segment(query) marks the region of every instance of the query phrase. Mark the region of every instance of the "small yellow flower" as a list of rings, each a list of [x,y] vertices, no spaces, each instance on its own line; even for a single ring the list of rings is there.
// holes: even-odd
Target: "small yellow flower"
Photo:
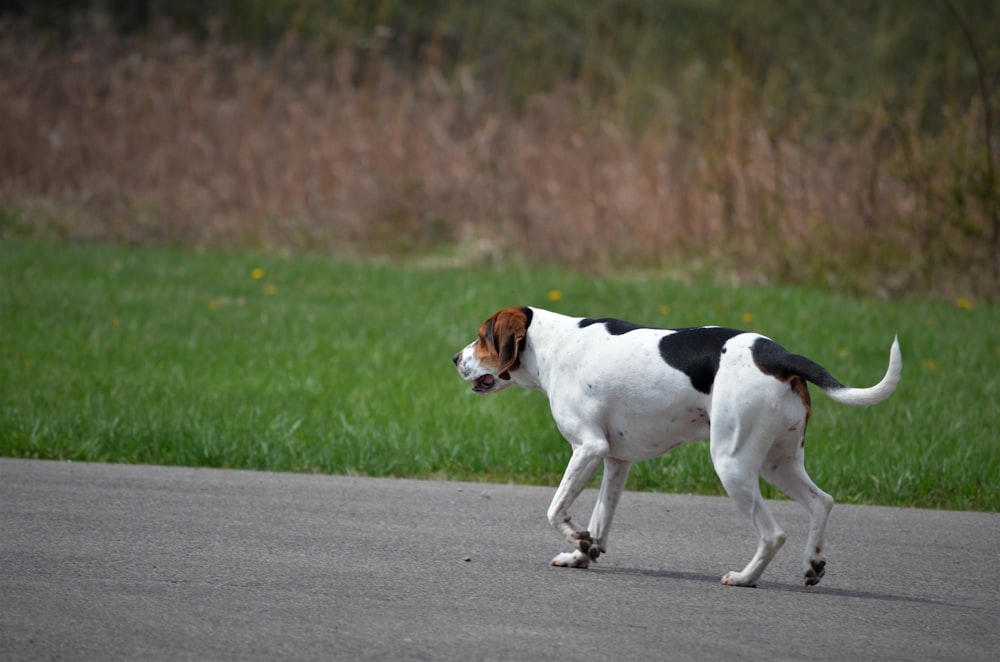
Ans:
[[[219,301],[213,299],[213,300],[208,301],[208,302],[207,306],[210,311],[214,311],[218,309],[220,305]]]
[[[746,324],[751,324],[754,320],[754,315],[749,312],[744,312],[742,316],[742,321]]]
[[[26,358],[24,359],[23,360],[23,364],[25,368],[30,368],[32,364],[31,360]]]
[[[251,277],[255,280],[260,280],[264,277],[265,273],[262,268],[256,267],[251,272]]]
[[[934,371],[938,370],[942,367],[940,363],[932,359],[925,359],[922,363],[924,369]]]
[[[850,356],[850,352],[849,348],[844,347],[840,347],[838,351],[838,356],[842,358],[846,358]]]
[[[548,292],[548,299],[553,302],[561,300],[563,296],[562,292],[558,289],[553,289]]]
[[[267,284],[264,288],[264,293],[267,295],[272,295],[276,294],[277,290],[276,285],[272,284]]]
[[[669,305],[664,304],[659,306],[659,310],[661,314],[666,315],[670,313],[670,309]]]
[[[115,315],[112,319],[112,325],[116,327],[120,325],[121,321],[119,317]]]
[[[972,311],[974,307],[972,302],[967,298],[961,297],[956,300],[956,306],[960,309],[968,312]]]

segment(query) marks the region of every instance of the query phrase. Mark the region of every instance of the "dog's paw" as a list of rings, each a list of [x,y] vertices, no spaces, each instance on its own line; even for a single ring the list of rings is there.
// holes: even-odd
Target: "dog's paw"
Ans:
[[[579,568],[583,569],[588,568],[591,561],[591,557],[578,549],[571,552],[567,552],[561,553],[552,559],[551,565],[559,567]]]
[[[596,562],[601,553],[605,551],[589,533],[585,530],[573,533],[572,540],[576,542],[580,552],[588,556],[591,560]]]
[[[723,584],[729,586],[756,587],[756,581],[750,579],[739,572],[731,571],[722,577],[721,582]]]
[[[825,573],[826,559],[817,554],[810,559],[804,573],[805,586],[813,586],[818,584]]]

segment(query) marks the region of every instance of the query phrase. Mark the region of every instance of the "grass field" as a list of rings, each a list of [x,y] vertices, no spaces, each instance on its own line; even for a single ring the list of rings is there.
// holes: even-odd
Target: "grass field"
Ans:
[[[758,330],[821,362],[846,384],[865,386],[883,376],[893,335],[898,332],[906,366],[896,396],[872,409],[843,408],[814,391],[814,413],[807,440],[807,466],[818,483],[842,502],[1000,511],[1000,459],[997,418],[1000,387],[1000,308],[976,302],[866,301],[806,289],[725,287],[642,274],[598,281],[555,269],[488,269],[364,263],[330,259],[122,248],[5,239],[0,242],[0,455],[15,457],[224,467],[555,484],[568,456],[568,447],[555,429],[541,394],[517,390],[486,398],[474,396],[455,373],[449,357],[472,339],[480,322],[497,308],[517,304],[539,305],[570,314],[625,317],[646,324],[668,326],[719,324]],[[719,494],[703,441],[634,467],[630,489]]]

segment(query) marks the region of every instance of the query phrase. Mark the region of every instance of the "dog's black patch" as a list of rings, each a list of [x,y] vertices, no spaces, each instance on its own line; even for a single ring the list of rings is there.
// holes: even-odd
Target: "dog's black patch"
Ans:
[[[697,327],[678,330],[663,337],[659,344],[660,355],[667,364],[685,373],[695,389],[706,394],[710,393],[718,370],[723,346],[729,339],[744,332],[739,330],[719,327]]]
[[[752,345],[751,350],[754,361],[761,371],[784,381],[794,376],[798,376],[817,385],[824,390],[844,388],[842,384],[831,375],[826,369],[804,356],[793,354],[777,343],[767,338],[758,338]]]
[[[530,307],[524,306],[519,309],[525,314],[526,320],[526,328],[530,327],[531,322],[533,318],[533,311]]]
[[[578,324],[579,328],[585,328],[594,324],[603,324],[610,335],[622,335],[638,329],[649,328],[653,328],[614,318],[598,318],[598,319],[584,318]]]

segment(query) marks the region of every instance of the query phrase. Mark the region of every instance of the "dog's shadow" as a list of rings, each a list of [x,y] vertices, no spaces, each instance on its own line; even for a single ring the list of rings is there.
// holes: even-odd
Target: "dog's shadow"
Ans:
[[[921,597],[896,595],[866,591],[842,589],[820,586],[810,586],[764,581],[756,585],[758,590],[817,595],[845,598],[851,598],[899,603],[923,604],[977,610],[976,606],[965,604],[959,604]],[[704,583],[721,586],[719,576],[683,571],[655,570],[604,566],[596,570],[601,573]]]

